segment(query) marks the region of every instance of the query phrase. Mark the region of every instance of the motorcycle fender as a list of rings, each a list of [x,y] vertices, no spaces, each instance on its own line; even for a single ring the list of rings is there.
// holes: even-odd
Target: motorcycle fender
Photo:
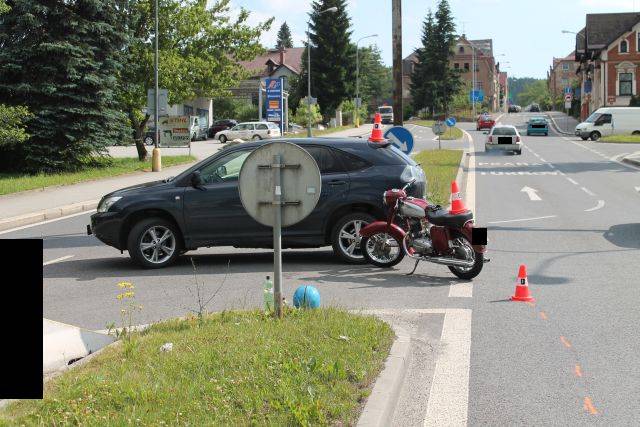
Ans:
[[[402,228],[395,224],[389,224],[385,221],[376,221],[366,226],[360,230],[361,237],[369,237],[376,233],[385,232],[391,235],[401,243],[406,234]]]
[[[461,230],[462,234],[466,237],[468,241],[473,243],[473,237],[472,239],[473,233],[474,225],[472,221],[468,221],[463,227]],[[473,249],[478,253],[485,253],[486,251],[486,245],[477,245],[479,244],[474,245],[472,244]]]

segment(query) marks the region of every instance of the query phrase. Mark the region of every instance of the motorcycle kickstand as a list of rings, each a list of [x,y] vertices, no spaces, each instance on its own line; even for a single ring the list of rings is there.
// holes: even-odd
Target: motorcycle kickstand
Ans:
[[[406,275],[413,275],[416,270],[418,265],[420,261],[420,259],[416,259],[416,261],[414,267],[411,272]]]

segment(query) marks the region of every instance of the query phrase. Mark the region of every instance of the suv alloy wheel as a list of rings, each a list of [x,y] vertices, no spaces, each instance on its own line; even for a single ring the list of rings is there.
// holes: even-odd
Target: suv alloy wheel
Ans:
[[[161,218],[150,218],[141,221],[134,225],[127,238],[127,248],[132,259],[141,266],[147,268],[161,268],[173,263],[180,254],[182,250],[182,246],[179,232],[172,223]]]
[[[341,259],[349,263],[359,264],[365,262],[360,245],[361,238],[358,233],[362,228],[375,220],[375,218],[369,214],[364,212],[355,212],[344,216],[337,221],[334,226],[331,233],[331,241],[334,253]]]

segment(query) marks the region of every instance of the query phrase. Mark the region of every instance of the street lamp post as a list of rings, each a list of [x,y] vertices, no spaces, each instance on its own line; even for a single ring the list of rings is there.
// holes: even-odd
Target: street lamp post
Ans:
[[[367,38],[377,37],[379,34],[371,34],[373,35],[364,36],[357,40],[356,45],[356,87],[355,116],[354,121],[355,127],[359,127],[359,51],[358,46],[359,42]]]
[[[155,11],[154,48],[154,77],[155,81],[154,88],[154,123],[155,129],[154,148],[152,154],[152,171],[157,172],[161,171],[161,155],[159,145],[159,136],[160,134],[158,122],[159,110],[158,81],[158,0],[155,0]]]
[[[311,122],[311,72],[310,51],[311,47],[310,42],[310,19],[307,23],[307,63],[307,82],[308,86],[307,101],[308,108],[307,127],[307,137],[312,137]],[[335,6],[318,12],[318,16],[326,12],[335,12],[339,9]]]

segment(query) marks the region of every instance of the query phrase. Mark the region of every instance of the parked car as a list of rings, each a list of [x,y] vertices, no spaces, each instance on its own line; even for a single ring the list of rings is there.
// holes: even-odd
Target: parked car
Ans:
[[[201,140],[206,140],[208,135],[207,136],[208,130],[207,121],[208,121],[206,117],[191,116],[189,117],[190,123],[190,127],[191,139],[192,141]]]
[[[540,106],[537,104],[532,104],[529,109],[529,112],[540,112]]]
[[[542,134],[548,137],[549,131],[549,125],[548,120],[544,117],[538,116],[534,116],[528,120],[527,125],[527,136],[538,134]]]
[[[476,130],[480,131],[480,130],[493,128],[495,125],[495,120],[486,112],[478,116],[476,126]]]
[[[208,132],[208,138],[214,138],[218,132],[223,130],[230,129],[237,125],[239,123],[235,120],[229,119],[220,119],[222,120],[217,120],[213,122],[213,124],[209,127]]]
[[[487,137],[485,145],[485,151],[489,151],[495,149],[511,151],[518,155],[522,155],[522,148],[521,137],[515,126],[509,125],[496,125],[487,133]]]
[[[174,178],[129,187],[107,194],[102,198],[87,230],[103,242],[122,251],[127,250],[134,261],[145,268],[157,268],[169,265],[182,253],[202,247],[219,246],[232,246],[240,248],[270,248],[272,244],[272,229],[253,220],[242,206],[238,190],[238,175],[243,162],[250,153],[266,141],[257,141],[227,146]],[[426,179],[421,167],[410,158],[392,145],[373,144],[363,139],[306,138],[293,141],[312,155],[320,168],[322,179],[321,197],[314,211],[300,223],[282,230],[282,247],[287,248],[311,248],[331,245],[336,255],[346,262],[359,263],[364,261],[359,245],[359,229],[377,218],[384,218],[383,192],[390,188],[400,188],[412,179],[417,181],[408,189],[413,197],[424,197],[426,193]]]
[[[594,142],[604,136],[615,135],[626,135],[631,134],[636,135],[640,135],[640,107],[611,107],[609,108],[600,108],[593,113],[583,122],[577,125],[575,129],[575,134],[583,140],[592,139]]]
[[[508,109],[508,113],[517,113],[518,111],[518,107],[515,105],[509,105]]]
[[[252,140],[256,140],[281,137],[280,128],[275,123],[269,122],[244,122],[237,125],[230,129],[224,130],[217,133],[217,138],[222,144],[229,140],[240,139],[245,141]]]

